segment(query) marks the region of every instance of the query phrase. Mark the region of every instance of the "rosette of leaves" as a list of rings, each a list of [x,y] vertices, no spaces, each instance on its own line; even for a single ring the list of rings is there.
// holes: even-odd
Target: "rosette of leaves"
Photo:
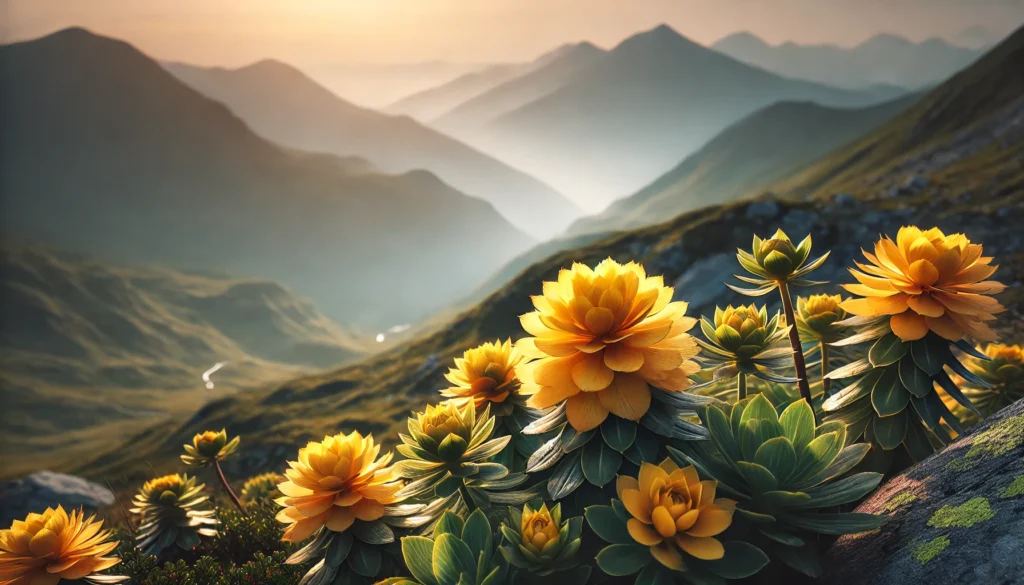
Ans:
[[[656,403],[637,423],[610,414],[598,428],[583,432],[578,431],[566,420],[564,403],[550,409],[523,430],[524,434],[554,433],[552,437],[531,455],[527,464],[527,472],[533,474],[551,469],[546,485],[549,498],[556,501],[567,497],[585,483],[601,488],[612,482],[625,461],[638,466],[645,462],[653,462],[663,455],[660,446],[669,440],[698,441],[708,438],[705,429],[691,419],[696,416],[696,410],[714,401],[712,397],[686,392],[667,392],[651,387],[651,394]],[[694,385],[690,390],[697,390],[700,386]]]
[[[476,510],[464,520],[448,510],[440,518],[431,537],[419,536],[402,537],[401,548],[405,564],[412,577],[394,577],[381,581],[376,585],[501,585],[507,582],[508,564],[496,550],[491,526],[483,510]]]
[[[343,532],[335,532],[325,527],[317,531],[315,537],[286,560],[284,564],[299,565],[319,559],[306,573],[300,581],[301,585],[347,585],[368,584],[381,574],[388,574],[397,570],[398,564],[391,554],[390,545],[395,542],[395,534],[382,520],[371,522],[355,522],[350,529]]]
[[[187,551],[200,544],[200,536],[212,537],[217,535],[218,520],[207,496],[202,493],[206,485],[196,483],[196,479],[183,475],[173,474],[154,479],[145,483],[134,498],[131,512],[140,516],[139,525],[135,535],[137,548],[144,553],[158,556],[166,549],[173,546]]]
[[[858,473],[843,477],[867,455],[870,445],[863,443],[849,445],[846,425],[834,421],[815,426],[813,410],[805,401],[792,402],[780,415],[765,395],[758,395],[731,405],[714,405],[700,412],[701,420],[710,432],[711,441],[703,444],[684,444],[678,449],[669,448],[670,455],[679,462],[692,462],[703,474],[718,479],[718,489],[738,501],[736,515],[748,521],[762,538],[758,541],[773,557],[812,577],[822,573],[815,542],[817,535],[840,535],[872,530],[880,526],[880,517],[868,514],[824,511],[860,499],[876,488],[883,476],[877,473]]]
[[[932,332],[917,340],[905,342],[891,331],[888,316],[874,317],[854,317],[844,321],[857,332],[833,345],[842,346],[870,342],[867,357],[852,362],[829,373],[827,378],[844,381],[844,386],[824,402],[825,420],[842,422],[847,425],[850,438],[854,440],[861,437],[887,451],[903,446],[915,460],[920,460],[935,452],[935,440],[943,446],[953,441],[944,424],[961,435],[965,430],[958,417],[952,413],[935,389],[936,385],[965,409],[980,418],[982,414],[952,379],[946,368],[975,388],[987,389],[992,386],[984,379],[967,368],[951,349],[955,348],[978,360],[988,360],[985,355],[963,340],[951,342]]]
[[[748,306],[716,308],[713,323],[703,316],[700,325],[706,340],[697,340],[704,351],[704,360],[714,371],[715,381],[737,380],[738,399],[746,398],[748,374],[770,382],[794,383],[797,379],[774,373],[792,366],[792,351],[785,341],[790,328],[780,326],[780,316],[777,312],[770,320],[765,306],[759,308],[752,304]]]
[[[526,473],[511,473],[507,467],[490,460],[507,446],[511,436],[492,438],[496,422],[487,406],[478,414],[472,401],[460,406],[450,401],[429,407],[408,420],[409,434],[400,433],[401,444],[396,449],[406,458],[395,465],[396,472],[408,483],[395,495],[400,499],[410,498],[422,501],[393,508],[400,514],[387,521],[394,526],[415,527],[427,525],[448,507],[456,511],[467,509],[488,508],[493,504],[518,505],[535,497],[531,492],[512,491],[527,480]]]
[[[789,286],[812,286],[828,284],[824,281],[814,281],[804,278],[822,265],[829,255],[829,251],[808,263],[813,241],[809,235],[796,246],[780,228],[771,238],[764,240],[755,235],[751,253],[738,249],[737,259],[742,267],[754,277],[734,275],[739,280],[757,286],[754,290],[728,285],[732,290],[747,296],[762,296],[778,288],[783,306],[786,322],[791,325],[797,322]],[[788,332],[792,353],[792,359],[801,396],[811,405],[811,394],[799,332],[796,328],[790,328]]]
[[[985,348],[975,348],[989,358],[984,360],[976,357],[969,357],[966,362],[967,368],[990,385],[990,388],[975,387],[969,384],[964,384],[963,393],[976,406],[983,415],[988,416],[1015,402],[1024,398],[1024,352],[1019,345],[988,344]]]
[[[507,544],[500,547],[501,554],[514,567],[512,582],[529,583],[557,583],[567,585],[583,585],[590,576],[590,567],[577,563],[576,554],[580,550],[583,518],[579,516],[562,520],[561,504],[557,504],[549,510],[546,504],[534,511],[528,503],[523,509],[509,508],[509,520],[500,527]]]
[[[585,513],[588,524],[599,537],[610,544],[595,555],[597,564],[604,573],[614,577],[624,577],[636,574],[635,583],[639,585],[667,584],[678,581],[699,584],[721,582],[721,578],[740,579],[754,575],[768,563],[768,557],[754,545],[735,539],[731,530],[736,501],[717,497],[717,482],[711,479],[701,480],[694,466],[679,467],[669,458],[658,464],[642,463],[637,477],[619,476],[616,485],[617,499],[612,499],[610,505],[589,506]]]
[[[989,359],[966,340],[993,340],[996,336],[988,324],[996,319],[995,315],[1006,309],[991,296],[1006,289],[1000,282],[987,280],[996,270],[980,245],[972,242],[963,234],[945,234],[936,228],[923,231],[911,225],[900,228],[895,241],[884,236],[875,243],[874,254],[864,251],[865,263],[859,263],[849,272],[859,282],[842,286],[857,297],[843,302],[841,307],[856,316],[845,321],[855,333],[834,345],[871,344],[867,357],[829,374],[830,379],[852,381],[823,404],[831,419],[850,424],[852,437],[863,436],[888,451],[903,444],[913,458],[922,459],[933,452],[933,442],[944,445],[952,440],[943,424],[962,434],[963,427],[935,390],[936,384],[959,405],[980,418],[981,413],[947,373],[946,368],[970,385],[987,390],[991,384],[964,365],[951,349],[955,348],[982,361]]]

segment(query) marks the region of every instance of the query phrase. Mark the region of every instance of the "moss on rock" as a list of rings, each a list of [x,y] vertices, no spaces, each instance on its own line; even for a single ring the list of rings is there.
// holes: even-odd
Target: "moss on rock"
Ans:
[[[947,536],[943,535],[924,543],[918,545],[914,550],[914,558],[922,565],[923,565],[935,558],[951,543]]]
[[[1000,456],[1013,450],[1024,444],[1024,415],[1019,415],[1002,420],[985,431],[974,436],[968,451],[963,457],[955,459],[949,462],[950,469],[960,472],[968,470],[980,461],[991,458]]]
[[[1024,475],[1020,475],[1015,478],[1014,481],[1000,492],[1000,496],[1005,499],[1024,495]]]
[[[928,521],[928,526],[936,528],[961,527],[969,527],[981,522],[992,519],[995,514],[992,509],[987,498],[977,497],[955,507],[948,505],[944,506],[935,512]]]
[[[901,492],[889,499],[884,505],[882,509],[883,512],[891,514],[900,508],[908,505],[918,499],[915,494],[905,492]]]

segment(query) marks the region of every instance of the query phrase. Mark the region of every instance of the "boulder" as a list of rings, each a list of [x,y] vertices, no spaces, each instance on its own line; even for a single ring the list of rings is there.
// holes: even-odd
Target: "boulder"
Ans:
[[[62,506],[68,510],[82,508],[87,512],[94,512],[103,507],[113,505],[115,501],[114,495],[107,487],[77,476],[49,471],[39,471],[20,479],[10,481],[0,485],[0,526],[8,527],[14,519],[24,519],[29,512],[41,513],[48,507]]]
[[[841,537],[828,551],[824,564],[827,574],[822,580],[830,585],[905,585],[916,583],[1024,584],[1024,401],[1018,401],[982,422],[945,449],[894,477],[858,507],[856,511],[883,514],[886,518],[881,529],[873,532]]]

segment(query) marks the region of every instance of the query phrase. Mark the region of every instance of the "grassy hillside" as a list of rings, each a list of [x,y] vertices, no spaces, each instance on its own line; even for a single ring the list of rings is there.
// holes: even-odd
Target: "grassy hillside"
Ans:
[[[277,61],[265,60],[239,69],[205,68],[176,63],[164,65],[175,76],[198,91],[226,105],[260,135],[279,144],[305,150],[366,158],[384,173],[400,173],[418,169],[426,169],[457,189],[489,202],[516,226],[536,238],[545,238],[561,231],[582,212],[553,189],[493,158],[405,116],[393,116],[359,107],[340,98],[295,68]]]
[[[396,176],[368,172],[339,157],[286,150],[256,135],[224,106],[197,93],[129,44],[70,28],[40,39],[0,47],[0,85],[3,167],[0,172],[3,211],[0,226],[5,233],[33,238],[121,262],[154,263],[216,270],[283,281],[335,318],[368,326],[388,326],[421,318],[487,276],[491,263],[499,263],[525,249],[531,241],[485,202],[465,195],[423,170]],[[391,307],[387,312],[376,310],[379,302]]]
[[[569,233],[588,233],[634,228],[661,222],[680,213],[708,205],[725,203],[760,193],[758,189],[790,175],[826,153],[859,136],[908,107],[919,96],[909,96],[872,107],[853,109],[830,108],[809,102],[780,102],[760,110],[729,127],[674,168],[637,193],[617,201],[598,215],[580,219],[570,228]]]
[[[772,103],[783,100],[810,101],[829,106],[858,107],[877,102],[876,96],[783,77],[738,61],[682,37],[665,25],[626,39],[591,66],[573,75],[554,91],[497,118],[475,133],[455,134],[540,178],[578,202],[588,201],[590,209],[600,209],[613,200],[637,191],[736,121]]]
[[[942,82],[951,75],[967,66],[979,56],[982,51],[952,45],[941,39],[933,38],[915,43],[902,37],[886,34],[877,35],[851,48],[832,45],[800,45],[790,42],[778,45],[770,45],[750,33],[735,33],[716,42],[712,48],[743,62],[789,77],[814,81],[840,87],[863,89],[881,86],[896,89],[892,86],[916,89]]]
[[[273,281],[237,280],[209,274],[187,273],[164,268],[136,268],[112,266],[89,258],[36,245],[4,240],[0,246],[0,383],[4,406],[0,436],[7,475],[20,466],[35,466],[33,459],[46,452],[47,461],[66,461],[90,447],[88,437],[122,438],[141,423],[151,423],[165,415],[182,416],[206,401],[251,386],[350,361],[365,353],[368,345],[316,310],[310,303]],[[217,363],[225,364],[211,376],[213,387],[208,389],[201,375]]]

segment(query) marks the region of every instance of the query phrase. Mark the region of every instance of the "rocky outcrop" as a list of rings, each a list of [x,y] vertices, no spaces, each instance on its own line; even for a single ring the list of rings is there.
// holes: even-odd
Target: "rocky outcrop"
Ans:
[[[925,460],[888,481],[873,496],[858,507],[857,511],[886,515],[886,519],[880,530],[866,534],[843,536],[830,548],[824,564],[828,571],[823,581],[833,585],[907,585],[913,583],[951,583],[1003,585],[1024,583],[1024,401],[1018,401],[983,422],[941,452]]]
[[[87,512],[94,512],[102,507],[113,505],[115,501],[114,494],[104,486],[87,480],[77,476],[49,471],[40,471],[19,479],[0,485],[0,525],[7,528],[13,519],[24,519],[29,512],[40,513],[48,507],[62,506],[66,509],[77,509],[81,507]]]

